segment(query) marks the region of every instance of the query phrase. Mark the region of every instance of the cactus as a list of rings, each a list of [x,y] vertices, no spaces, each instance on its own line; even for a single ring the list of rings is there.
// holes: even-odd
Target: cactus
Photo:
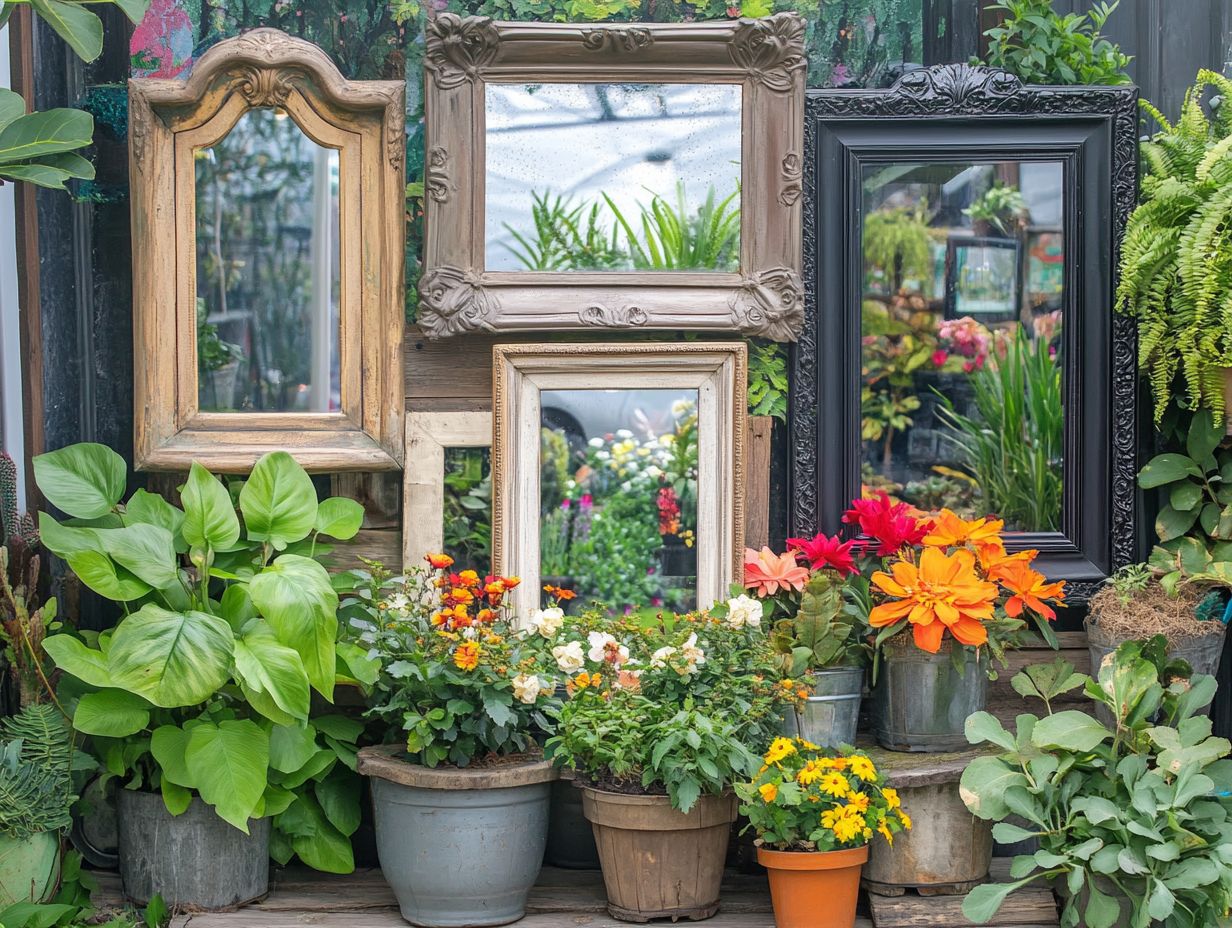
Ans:
[[[40,540],[35,519],[31,513],[20,514],[18,510],[17,493],[17,466],[11,455],[0,450],[0,543],[6,544],[15,537],[20,538],[29,548],[37,548]]]

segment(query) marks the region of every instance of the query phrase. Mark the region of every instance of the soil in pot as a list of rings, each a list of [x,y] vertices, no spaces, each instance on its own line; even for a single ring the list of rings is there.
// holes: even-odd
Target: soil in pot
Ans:
[[[718,912],[720,887],[731,825],[736,816],[737,802],[735,795],[701,796],[687,814],[673,809],[667,796],[616,792],[583,786],[583,811],[594,828],[611,915],[623,921],[644,922],[658,918],[701,920]]]
[[[207,805],[195,796],[185,812],[175,817],[168,811],[160,794],[120,789],[118,799],[119,849],[122,881],[125,895],[138,905],[145,905],[157,893],[171,907],[189,911],[226,911],[261,898],[268,894],[270,819],[250,820],[248,836],[223,820]]]
[[[558,773],[550,762],[534,758],[484,766],[428,768],[400,759],[398,747],[363,748],[359,756],[359,771],[371,778],[378,854],[384,876],[394,891],[403,917],[413,925],[440,928],[503,925],[523,918],[528,894],[538,876],[546,845],[551,785]]]
[[[850,928],[854,923],[862,869],[869,856],[869,847],[862,847],[825,852],[779,851],[758,847],[758,860],[767,870],[777,928]]]

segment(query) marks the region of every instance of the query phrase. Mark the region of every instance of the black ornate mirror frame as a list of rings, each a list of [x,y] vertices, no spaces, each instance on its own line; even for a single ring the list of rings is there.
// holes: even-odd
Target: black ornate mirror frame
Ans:
[[[888,90],[809,90],[806,99],[804,269],[807,319],[793,355],[791,524],[794,535],[839,531],[841,514],[860,489],[861,428],[860,422],[862,258],[861,177],[863,165],[891,161],[943,161],[988,159],[1061,162],[1064,166],[1065,262],[1063,320],[1064,473],[1061,532],[1014,533],[1011,547],[1040,549],[1037,566],[1050,577],[1068,579],[1071,599],[1084,600],[1113,569],[1139,559],[1142,548],[1136,475],[1139,425],[1135,330],[1131,319],[1112,313],[1119,245],[1137,190],[1137,88],[1025,86],[1006,70],[947,65],[907,72]]]

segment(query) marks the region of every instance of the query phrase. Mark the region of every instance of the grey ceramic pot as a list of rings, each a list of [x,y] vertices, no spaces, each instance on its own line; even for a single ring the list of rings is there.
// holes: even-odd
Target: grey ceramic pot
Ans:
[[[815,671],[811,674],[812,692],[803,703],[795,707],[786,714],[782,728],[784,734],[806,740],[824,747],[836,747],[840,745],[853,745],[855,741],[863,688],[864,672],[862,668],[840,668],[828,670]]]
[[[360,754],[359,770],[371,778],[378,855],[383,874],[395,893],[403,917],[412,924],[426,928],[503,925],[523,918],[528,894],[538,876],[546,844],[551,785],[558,775],[550,762],[539,761],[478,769],[430,768],[401,761],[389,747],[363,749]]]
[[[206,804],[194,796],[187,810],[177,817],[169,813],[160,794],[120,789],[118,793],[118,814],[120,870],[125,895],[138,905],[145,905],[157,893],[170,907],[198,911],[215,911],[232,909],[266,896],[269,885],[269,844],[271,828],[270,819],[250,820],[248,836],[223,820]]]
[[[878,743],[890,750],[908,752],[940,752],[964,750],[969,744],[963,731],[968,716],[985,708],[987,684],[987,649],[982,649],[978,660],[975,649],[957,646],[951,638],[946,638],[937,654],[931,654],[915,646],[909,635],[899,635],[884,644],[878,678],[873,690],[873,727]],[[962,671],[956,667],[951,652],[954,647],[961,647]]]

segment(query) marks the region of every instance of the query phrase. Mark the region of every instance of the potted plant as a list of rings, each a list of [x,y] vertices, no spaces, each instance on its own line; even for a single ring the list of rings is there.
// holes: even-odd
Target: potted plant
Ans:
[[[728,603],[729,615],[755,625],[761,621],[765,604],[775,620],[768,633],[782,676],[799,680],[796,703],[785,717],[784,732],[829,747],[854,743],[864,680],[864,668],[868,650],[863,634],[866,630],[857,601],[867,597],[868,582],[859,576],[851,553],[855,542],[817,534],[813,539],[788,538],[789,551],[783,555],[746,549],[744,583],[759,599],[740,596]]]
[[[1197,713],[1212,700],[1216,687],[1213,676],[1174,677],[1168,667],[1165,641],[1159,637],[1123,643],[1101,669],[1096,683],[1064,661],[1029,667],[1013,679],[1015,691],[1042,700],[1044,715],[1019,714],[1014,734],[1006,731],[993,716],[981,712],[967,721],[971,743],[991,743],[1003,753],[974,760],[961,779],[962,797],[974,816],[996,822],[992,835],[1002,843],[1036,837],[1039,851],[1013,859],[1013,883],[980,885],[964,899],[963,912],[973,922],[988,923],[1010,893],[1041,878],[1053,882],[1063,901],[1062,925],[1096,928],[1158,924],[1199,927],[1218,924],[1232,900],[1232,874],[1229,870],[1227,809],[1221,798],[1232,785],[1228,740],[1211,737],[1211,721]],[[1113,727],[1079,710],[1052,711],[1053,698],[1081,687],[1093,705],[1108,709]],[[1011,814],[1026,820],[1025,827],[1005,821]]]
[[[559,610],[534,626],[518,630],[504,596],[518,585],[517,577],[482,577],[472,570],[450,571],[451,557],[429,554],[428,564],[395,578],[373,577],[367,618],[351,618],[363,644],[378,659],[380,670],[369,713],[386,724],[390,743],[360,752],[359,770],[371,779],[378,852],[385,877],[395,891],[403,917],[420,926],[497,925],[521,919],[544,854],[551,784],[557,771],[536,746],[536,735],[549,726],[543,709],[554,695],[555,683],[546,671],[543,648],[564,621]]]
[[[0,911],[21,902],[38,904],[48,900],[58,887],[61,867],[61,839],[72,825],[71,807],[77,796],[73,795],[72,775],[74,752],[71,729],[57,707],[49,703],[29,705],[15,716],[0,720]]]
[[[731,826],[738,808],[731,784],[754,773],[777,728],[782,699],[773,652],[758,626],[740,618],[740,609],[729,602],[725,616],[712,612],[624,619],[589,616],[598,625],[587,633],[587,646],[559,651],[558,667],[571,675],[567,700],[559,708],[556,732],[544,747],[557,763],[575,770],[586,817],[593,824],[611,915],[625,921],[644,921],[658,917],[702,919],[718,911],[720,883]]]
[[[983,518],[968,521],[945,509],[932,520],[917,520],[903,503],[892,504],[884,494],[872,499],[857,500],[844,518],[856,523],[871,540],[864,548],[885,559],[871,577],[872,594],[868,622],[877,632],[874,665],[874,729],[879,742],[887,749],[905,751],[943,751],[959,749],[966,743],[962,728],[967,717],[983,708],[991,658],[1003,663],[1005,650],[1015,643],[1029,616],[1045,641],[1055,648],[1058,642],[1048,623],[1056,617],[1051,604],[1064,601],[1064,581],[1050,582],[1030,565],[1038,552],[1007,553],[1001,535],[1002,521]]]
[[[201,404],[207,408],[226,410],[234,407],[238,371],[244,355],[240,346],[222,339],[219,334],[217,325],[206,321],[205,300],[197,299],[197,353],[200,382]]]
[[[359,529],[363,510],[352,500],[332,499],[318,504],[312,481],[286,452],[261,457],[238,492],[238,510],[227,487],[195,462],[180,491],[182,508],[141,489],[121,503],[127,470],[121,456],[99,444],[78,444],[34,458],[35,477],[46,500],[73,518],[71,525],[41,514],[41,539],[91,590],[120,603],[126,613],[115,628],[101,633],[57,634],[44,639],[44,650],[74,685],[66,695],[75,730],[88,736],[106,772],[125,781],[118,798],[119,845],[124,892],[141,904],[160,894],[168,904],[208,908],[233,907],[266,894],[270,852],[283,861],[296,852],[309,865],[343,873],[353,868],[349,836],[358,825],[358,798],[351,772],[360,724],[337,716],[310,718],[310,689],[331,700],[336,682],[371,679],[372,667],[356,645],[337,644],[337,594],[317,557],[327,550],[321,537],[349,538]]]
[[[892,845],[894,834],[912,825],[894,789],[887,787],[868,755],[849,749],[837,751],[823,749],[803,739],[779,738],[770,745],[758,776],[735,787],[742,802],[740,809],[755,830],[758,862],[767,868],[777,928],[850,928],[854,923],[861,871],[876,833]]]

